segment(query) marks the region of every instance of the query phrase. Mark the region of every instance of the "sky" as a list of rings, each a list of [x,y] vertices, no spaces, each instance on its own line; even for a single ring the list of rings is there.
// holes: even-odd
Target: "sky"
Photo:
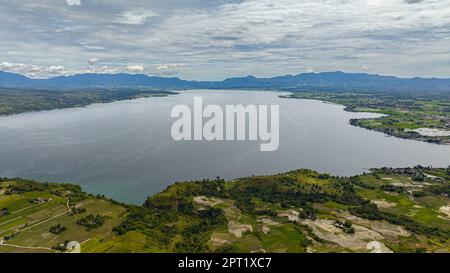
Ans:
[[[220,80],[228,77],[252,75],[260,77],[267,77],[308,72],[334,71],[359,72],[406,77],[450,77],[450,0],[227,0],[22,0],[18,1],[0,0],[0,70],[19,73],[35,78],[42,78],[81,73],[133,73],[201,80]]]

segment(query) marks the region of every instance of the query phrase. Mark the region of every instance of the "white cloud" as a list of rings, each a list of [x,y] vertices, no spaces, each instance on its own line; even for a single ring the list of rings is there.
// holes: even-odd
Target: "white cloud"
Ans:
[[[48,72],[51,74],[61,74],[65,73],[66,70],[64,66],[60,65],[56,65],[58,66],[51,66],[48,68]]]
[[[1,68],[4,69],[11,69],[14,65],[12,63],[6,62],[2,62],[0,65]]]
[[[184,63],[175,63],[173,64],[160,64],[156,66],[156,69],[159,70],[167,70],[174,69],[182,67],[186,66],[185,65]]]
[[[170,63],[168,64],[159,64],[155,65],[153,71],[151,71],[151,74],[162,76],[168,76],[178,74],[180,69],[182,69],[187,65],[183,63]]]
[[[106,48],[99,46],[94,46],[88,45],[84,45],[84,48],[91,50],[103,50]]]
[[[140,65],[128,65],[127,67],[126,65],[126,70],[130,72],[140,72],[144,71],[144,66]]]
[[[130,10],[124,12],[120,15],[118,19],[118,23],[133,25],[141,25],[145,23],[148,18],[153,17],[158,15],[155,12],[141,8]]]
[[[98,58],[90,58],[88,61],[88,62],[90,65],[94,65],[100,60]]]
[[[92,73],[105,74],[108,74],[117,73],[121,71],[116,67],[102,66],[100,67],[92,67],[91,69],[75,71],[71,72],[71,74]]]
[[[61,65],[41,66],[33,64],[14,63],[6,62],[2,62],[0,65],[0,70],[2,70],[20,74],[32,77],[45,77],[50,75],[53,76],[62,75],[68,73],[67,69]]]
[[[81,0],[66,0],[66,3],[71,6],[80,6],[81,4]]]
[[[116,67],[105,66],[97,67],[92,66],[87,69],[69,69],[61,65],[41,66],[33,64],[14,63],[8,62],[2,62],[0,65],[0,70],[16,73],[28,76],[34,78],[44,78],[57,76],[64,75],[69,75],[87,73],[94,73],[103,74],[108,73],[108,74],[120,72],[120,69]]]
[[[79,71],[90,68],[86,61],[94,56],[122,72],[127,71],[125,64],[141,64],[149,74],[178,74],[181,78],[196,79],[221,79],[226,77],[253,74],[257,76],[267,76],[297,73],[311,67],[318,71],[332,70],[363,71],[365,66],[373,73],[407,76],[450,76],[449,28],[450,24],[450,0],[303,0],[225,0],[203,1],[196,0],[134,1],[119,0],[115,1],[101,0],[89,2],[90,8],[82,12],[77,9],[62,8],[49,0],[1,1],[0,13],[0,59],[16,63],[27,62],[47,66],[58,63]],[[186,64],[190,69],[183,69],[178,63]],[[22,21],[28,24],[17,24],[13,21]]]

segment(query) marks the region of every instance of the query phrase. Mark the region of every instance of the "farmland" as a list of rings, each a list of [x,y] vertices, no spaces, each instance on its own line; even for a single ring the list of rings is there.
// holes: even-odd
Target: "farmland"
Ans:
[[[13,179],[3,179],[0,185],[0,235],[1,239],[0,252],[164,252],[231,252],[235,253],[304,252],[450,252],[450,191],[450,168],[431,168],[418,166],[413,168],[392,168],[373,169],[370,173],[349,177],[338,177],[309,170],[298,170],[270,176],[255,176],[229,181],[220,179],[175,183],[159,194],[149,197],[142,206],[122,204],[106,198],[85,193],[77,186],[68,184],[41,183],[27,180]]]
[[[353,112],[367,112],[383,114],[383,116],[378,118],[364,119],[354,119],[350,120],[350,124],[372,130],[382,132],[391,136],[422,141],[441,144],[450,144],[450,95],[444,92],[420,93],[387,92],[369,92],[342,93],[336,92],[332,93],[320,92],[295,92],[291,95],[283,96],[287,98],[306,99],[314,99],[336,103],[346,106],[345,110]]]
[[[46,191],[34,190],[9,194],[4,194],[0,195],[0,205],[4,212],[0,219],[0,237],[2,237],[3,243],[0,247],[7,252],[27,251],[50,252],[58,252],[57,247],[67,241],[83,243],[96,238],[100,238],[109,234],[112,228],[120,222],[120,217],[126,210],[122,207],[92,196],[82,194],[82,199],[79,195],[80,193],[75,186],[68,189],[54,185],[49,189],[44,190]],[[82,226],[77,224],[77,220],[88,214],[99,214],[108,218],[102,226],[96,229],[89,230]],[[63,226],[66,229],[60,234],[54,234],[49,231],[51,227],[57,225]],[[2,186],[6,185],[9,187],[22,182],[14,181],[3,181]],[[70,196],[74,196],[77,201],[72,201]],[[82,211],[78,214],[76,211]]]

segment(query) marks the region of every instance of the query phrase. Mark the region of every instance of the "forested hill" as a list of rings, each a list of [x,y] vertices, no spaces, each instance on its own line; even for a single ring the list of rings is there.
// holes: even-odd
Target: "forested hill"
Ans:
[[[116,74],[82,74],[66,76],[60,76],[47,79],[33,79],[17,74],[0,71],[0,87],[21,88],[81,88],[104,87],[141,87],[187,89],[196,88],[215,88],[219,89],[246,88],[259,89],[257,88],[272,89],[319,88],[346,90],[365,90],[369,91],[380,90],[413,90],[418,91],[441,90],[450,91],[450,79],[426,78],[401,78],[389,76],[384,76],[359,73],[347,73],[339,71],[333,72],[311,73],[305,73],[294,75],[279,76],[270,78],[258,78],[253,76],[230,78],[220,81],[190,81],[177,78],[171,78],[151,76],[140,74],[126,74],[122,73]]]
[[[255,176],[229,181],[220,179],[175,183],[159,194],[149,197],[142,206],[137,206],[122,204],[101,196],[84,193],[78,185],[43,183],[18,179],[0,179],[0,252],[204,252],[262,253],[271,252],[365,252],[385,253],[398,252],[450,252],[450,168],[431,168],[418,166],[413,168],[390,168],[376,169],[369,173],[352,177],[339,177],[308,170],[298,170],[270,176]]]

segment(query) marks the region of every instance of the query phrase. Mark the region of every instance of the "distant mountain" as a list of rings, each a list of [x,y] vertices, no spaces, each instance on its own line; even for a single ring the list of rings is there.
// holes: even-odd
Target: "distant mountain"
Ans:
[[[221,84],[231,88],[235,87],[246,88],[293,88],[306,87],[329,88],[358,89],[382,89],[399,90],[404,89],[427,90],[432,90],[437,89],[450,91],[450,79],[424,78],[400,78],[389,76],[384,76],[359,73],[346,73],[339,71],[335,72],[309,73],[274,77],[270,78],[258,78],[250,76],[239,78],[232,78],[224,80]]]
[[[47,85],[51,87],[124,87],[128,86],[135,87],[158,87],[163,88],[178,87],[182,88],[185,87],[189,87],[189,82],[176,78],[152,77],[141,74],[126,74],[122,73],[118,74],[94,74],[82,74],[70,76],[62,76],[40,81],[42,85]]]
[[[46,79],[31,79],[22,75],[0,71],[0,86],[5,87],[28,88],[83,88],[104,87],[108,88],[115,87],[140,87],[165,88],[183,89],[196,88],[222,88],[226,89],[239,88],[274,88],[289,89],[314,88],[352,90],[443,90],[450,91],[450,79],[426,78],[401,78],[389,76],[384,76],[359,73],[345,73],[340,71],[334,72],[310,73],[304,73],[296,75],[290,75],[267,78],[257,78],[253,76],[229,78],[222,81],[189,81],[176,78],[171,78],[151,76],[140,74],[83,74],[67,76],[62,76]]]
[[[6,72],[2,71],[0,71],[0,86],[3,87],[18,87],[27,86],[33,83],[33,80],[25,76],[13,73]]]
[[[0,71],[0,87],[29,88],[75,88],[108,87],[144,87],[167,88],[189,88],[190,86],[189,81],[185,81],[177,78],[153,77],[141,74],[126,74],[122,73],[118,74],[97,74],[91,73],[57,77],[46,79],[33,79],[17,74]]]

